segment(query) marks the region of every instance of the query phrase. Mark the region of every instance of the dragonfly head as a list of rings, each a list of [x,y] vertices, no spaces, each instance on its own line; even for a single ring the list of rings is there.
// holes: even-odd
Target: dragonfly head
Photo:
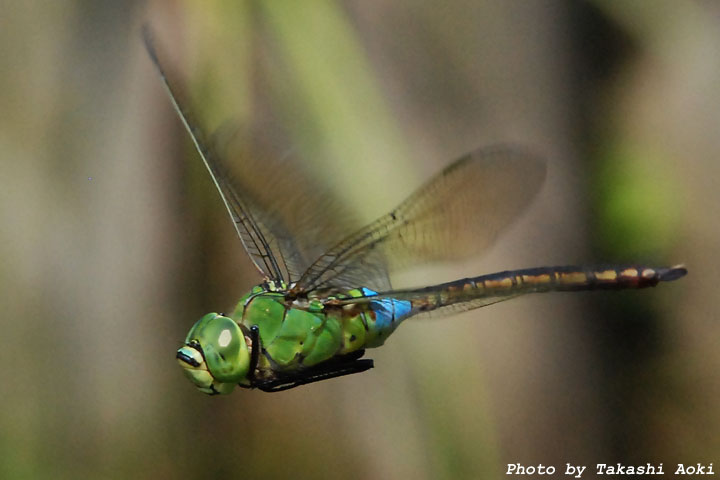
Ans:
[[[250,359],[247,344],[240,328],[233,319],[214,313],[210,313],[201,318],[191,329],[186,338],[185,344],[177,351],[176,357],[185,374],[196,386],[202,392],[210,395],[231,393],[236,384],[243,380],[248,374]]]

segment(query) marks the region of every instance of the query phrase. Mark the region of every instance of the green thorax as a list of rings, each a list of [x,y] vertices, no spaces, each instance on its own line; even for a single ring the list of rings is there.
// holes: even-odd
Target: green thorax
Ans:
[[[264,284],[255,287],[239,301],[231,317],[246,331],[253,326],[258,326],[262,349],[258,366],[259,374],[265,370],[290,371],[312,366],[337,356],[344,355],[363,349],[380,346],[393,329],[383,328],[376,322],[377,316],[370,303],[335,306],[325,303],[332,298],[343,299],[364,296],[360,290],[325,292],[321,294],[312,291],[306,298],[292,299],[286,296],[282,288]]]

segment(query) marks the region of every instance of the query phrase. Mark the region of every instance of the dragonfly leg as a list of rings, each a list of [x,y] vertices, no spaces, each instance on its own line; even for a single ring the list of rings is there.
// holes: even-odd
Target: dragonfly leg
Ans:
[[[247,377],[252,384],[255,378],[255,372],[258,364],[261,347],[259,333],[259,328],[257,325],[253,325],[250,329],[250,338],[252,343],[252,347],[250,359],[250,363]]]
[[[359,359],[365,351],[359,351],[340,358],[327,364],[323,364],[285,376],[279,377],[273,380],[261,382],[255,382],[254,386],[265,392],[277,392],[297,387],[303,385],[319,381],[362,372],[374,367],[373,359]]]

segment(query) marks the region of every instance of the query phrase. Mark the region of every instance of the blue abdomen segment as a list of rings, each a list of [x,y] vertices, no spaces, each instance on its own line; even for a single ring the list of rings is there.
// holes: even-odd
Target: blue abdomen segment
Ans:
[[[375,314],[375,322],[376,328],[382,331],[388,330],[392,331],[411,311],[411,303],[408,301],[385,298],[370,302],[370,308]],[[364,296],[371,297],[378,293],[362,286],[361,291]]]

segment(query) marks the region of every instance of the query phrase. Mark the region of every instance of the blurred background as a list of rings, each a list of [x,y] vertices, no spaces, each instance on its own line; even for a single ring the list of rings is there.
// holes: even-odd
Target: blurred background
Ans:
[[[501,478],[510,463],[556,465],[610,463],[688,463],[720,461],[720,432],[717,280],[720,276],[720,180],[720,3],[712,1],[362,1],[334,2],[166,1],[148,2],[0,2],[0,303],[2,307],[0,470],[1,478],[170,478],[243,476],[247,478]],[[687,278],[646,291],[534,295],[445,319],[409,321],[380,349],[368,352],[377,365],[372,371],[272,395],[244,390],[222,398],[202,395],[184,378],[173,356],[193,323],[208,311],[227,311],[259,279],[245,255],[220,200],[171,107],[141,43],[139,29],[150,22],[166,61],[177,73],[200,124],[208,134],[231,120],[250,129],[268,126],[264,133],[304,152],[303,163],[286,166],[312,178],[364,222],[383,214],[439,169],[475,147],[498,142],[522,145],[548,158],[548,178],[536,201],[487,253],[458,264],[434,265],[393,276],[395,286],[420,286],[506,269],[546,265],[618,262],[686,263]]]

